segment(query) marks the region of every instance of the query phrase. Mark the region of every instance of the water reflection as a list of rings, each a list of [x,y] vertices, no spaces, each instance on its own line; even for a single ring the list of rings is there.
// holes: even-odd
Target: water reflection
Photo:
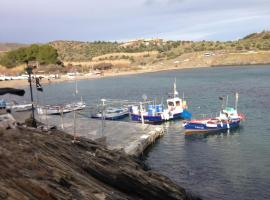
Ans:
[[[215,132],[203,133],[197,133],[185,135],[185,140],[190,142],[193,141],[202,139],[211,138],[211,137],[216,138],[224,138],[229,136],[233,136],[241,133],[242,126],[239,127],[234,129],[223,130]]]

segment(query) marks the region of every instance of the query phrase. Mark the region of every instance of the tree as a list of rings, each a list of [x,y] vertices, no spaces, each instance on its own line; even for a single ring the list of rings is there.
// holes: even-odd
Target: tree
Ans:
[[[0,60],[0,64],[9,68],[11,68],[20,64],[22,64],[27,61],[31,61],[35,60],[41,63],[42,64],[55,64],[59,62],[58,58],[58,54],[56,49],[49,45],[31,45],[30,47],[20,48],[19,49],[7,52]]]

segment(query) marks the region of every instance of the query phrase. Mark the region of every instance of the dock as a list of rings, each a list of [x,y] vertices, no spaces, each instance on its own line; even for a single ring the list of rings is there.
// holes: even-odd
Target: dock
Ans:
[[[41,117],[42,122],[51,126],[54,125],[60,130],[62,130],[74,136],[74,138],[84,137],[93,140],[104,139],[106,142],[107,148],[113,150],[122,150],[126,153],[130,155],[137,156],[141,155],[145,149],[155,142],[159,137],[163,136],[166,132],[162,125],[153,125],[130,122],[118,121],[113,121],[93,119],[84,117],[77,118],[74,120],[72,113],[62,118],[59,116],[50,115]]]

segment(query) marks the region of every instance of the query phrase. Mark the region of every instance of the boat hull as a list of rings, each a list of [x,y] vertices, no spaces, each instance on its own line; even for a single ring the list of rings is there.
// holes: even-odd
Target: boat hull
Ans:
[[[9,109],[15,112],[20,112],[27,111],[32,109],[32,104],[26,104],[22,105],[17,105],[7,106],[7,109]]]
[[[72,110],[59,108],[56,108],[52,109],[54,108],[39,107],[37,109],[38,114],[43,115],[59,115],[67,113],[72,112]]]
[[[232,129],[238,128],[240,124],[241,120],[239,119],[235,120],[234,120],[228,123],[219,123],[215,125],[209,126],[207,124],[201,123],[186,122],[184,125],[185,130],[185,134],[204,133],[210,133],[222,131]]]
[[[106,120],[119,120],[124,118],[128,116],[128,113],[123,113],[125,114],[114,115],[108,116],[110,115],[105,115],[104,118]],[[91,118],[100,119],[102,119],[102,115],[92,115]]]
[[[182,119],[183,117],[182,118],[182,113],[179,113],[175,114],[171,117],[169,119],[165,119],[161,117],[161,115],[152,116],[146,115],[143,116],[144,120],[144,122],[149,123],[161,123],[166,121],[178,119]],[[131,119],[134,121],[142,122],[140,121],[142,121],[141,116],[142,115],[132,114],[131,115]]]

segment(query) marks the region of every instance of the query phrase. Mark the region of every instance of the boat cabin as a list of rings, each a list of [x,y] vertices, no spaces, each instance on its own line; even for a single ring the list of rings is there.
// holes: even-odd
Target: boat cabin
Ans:
[[[228,119],[228,118],[230,119],[239,118],[237,111],[238,110],[234,110],[236,109],[229,107],[227,107],[221,111],[220,114],[219,118],[224,119]]]
[[[182,110],[183,104],[182,99],[178,98],[180,97],[174,97],[176,98],[167,99],[167,106],[169,110],[173,110],[177,108],[181,108]]]

